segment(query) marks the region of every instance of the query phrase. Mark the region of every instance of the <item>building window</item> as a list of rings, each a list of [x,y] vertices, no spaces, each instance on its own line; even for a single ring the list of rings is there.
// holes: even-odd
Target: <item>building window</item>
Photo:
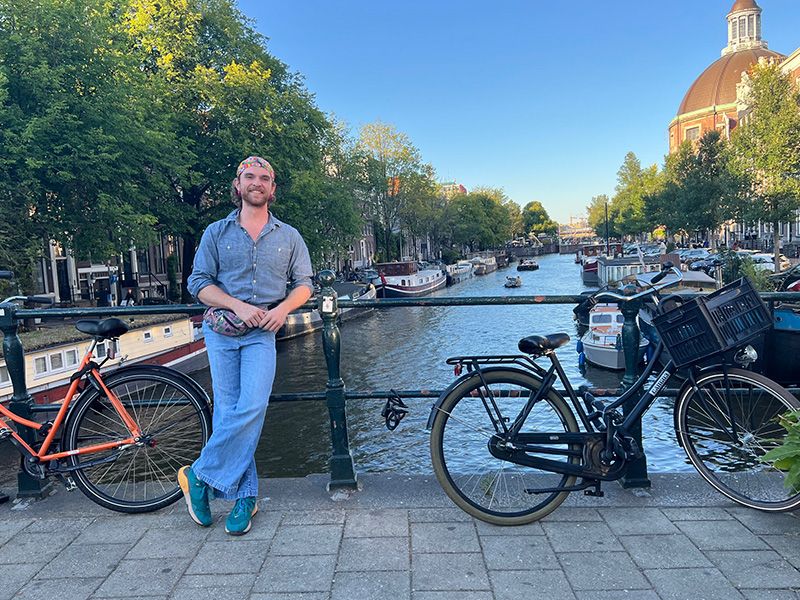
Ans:
[[[738,33],[739,29],[738,28],[738,20],[734,20],[732,23],[732,38],[733,40],[737,40],[739,36]]]
[[[746,38],[747,36],[746,23],[746,18],[743,16],[739,18],[739,37],[742,38]]]
[[[10,382],[10,378],[7,367],[6,366],[2,366],[1,368],[0,366],[0,385],[5,385],[9,383]]]
[[[685,140],[693,142],[697,141],[700,137],[700,126],[696,126],[694,127],[690,127],[685,130]]]
[[[34,375],[41,375],[47,373],[47,362],[46,357],[37,357],[34,361]]]
[[[755,37],[755,16],[751,14],[748,18],[748,30],[750,38]]]
[[[72,349],[65,352],[65,362],[67,367],[76,366],[78,363],[78,352],[76,349]]]
[[[172,331],[171,326],[167,326],[163,328],[164,337],[171,337],[172,335]]]
[[[143,340],[145,343],[149,343],[153,341],[153,339],[152,332],[148,330],[148,331],[143,332]]]
[[[102,359],[106,357],[111,350],[112,357],[119,355],[119,344],[118,340],[108,340],[97,344],[95,353],[98,359]]]
[[[57,353],[49,355],[50,365],[50,371],[56,371],[63,370],[64,366],[64,359],[61,353]]]

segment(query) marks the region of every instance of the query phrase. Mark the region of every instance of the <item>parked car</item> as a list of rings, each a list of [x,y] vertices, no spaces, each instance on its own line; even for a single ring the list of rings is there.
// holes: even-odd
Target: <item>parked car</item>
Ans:
[[[757,262],[757,264],[763,264],[767,262],[774,264],[774,255],[770,253],[757,253],[752,255],[753,260]],[[782,254],[780,254],[779,257],[780,262],[779,266],[780,266],[779,270],[784,271],[790,268],[791,264],[789,260]]]
[[[682,262],[689,265],[695,261],[708,259],[711,255],[708,249],[702,248],[694,248],[696,249],[691,249],[685,252],[681,257]]]
[[[692,271],[702,271],[709,275],[713,275],[715,271],[716,267],[724,265],[724,260],[718,255],[714,254],[704,259],[697,259],[691,262],[688,267]]]

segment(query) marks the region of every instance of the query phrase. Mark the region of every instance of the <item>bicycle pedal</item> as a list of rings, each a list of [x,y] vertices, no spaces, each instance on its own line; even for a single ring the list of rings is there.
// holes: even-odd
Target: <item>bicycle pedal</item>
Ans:
[[[72,477],[68,475],[57,474],[57,477],[65,487],[66,491],[71,492],[78,488]]]

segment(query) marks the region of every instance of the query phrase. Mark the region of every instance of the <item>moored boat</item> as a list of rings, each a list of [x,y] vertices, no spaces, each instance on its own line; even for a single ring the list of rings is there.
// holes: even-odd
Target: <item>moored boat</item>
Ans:
[[[581,338],[582,352],[587,362],[593,365],[612,370],[625,370],[625,358],[622,341],[622,330],[624,318],[617,306],[612,304],[597,304],[589,311],[589,329]],[[645,336],[640,337],[638,360],[642,358],[649,343]]]
[[[379,294],[385,298],[416,297],[426,295],[446,285],[446,276],[440,268],[428,268],[420,269],[418,264],[414,261],[403,261],[401,262],[380,263],[376,265],[380,282]]]
[[[324,324],[317,309],[302,309],[289,314],[284,325],[278,332],[276,336],[276,341],[285,341],[320,330]],[[376,298],[377,294],[376,288],[372,283],[366,286],[350,283],[337,283],[333,284],[340,300],[347,300],[351,299],[355,301],[372,300]],[[339,318],[340,322],[346,321],[370,311],[370,308],[362,307],[339,308]]]
[[[478,256],[469,260],[475,265],[474,274],[477,275],[485,275],[497,270],[497,263],[494,256],[487,256],[483,257]]]
[[[539,265],[537,261],[533,259],[523,259],[517,267],[517,271],[531,271],[539,269]]]
[[[453,285],[465,281],[473,276],[474,266],[470,261],[462,260],[454,264],[446,266],[446,273],[447,285]]]

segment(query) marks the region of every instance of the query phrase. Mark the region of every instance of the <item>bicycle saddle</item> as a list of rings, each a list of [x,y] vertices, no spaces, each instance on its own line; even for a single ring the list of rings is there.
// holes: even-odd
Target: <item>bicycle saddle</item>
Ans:
[[[524,338],[518,342],[518,349],[525,354],[541,354],[547,351],[555,350],[570,341],[570,336],[565,333],[557,333],[543,336],[535,335]]]
[[[117,318],[108,318],[103,320],[87,319],[78,320],[75,326],[77,330],[95,337],[104,338],[117,338],[128,331],[128,326],[121,320]]]

